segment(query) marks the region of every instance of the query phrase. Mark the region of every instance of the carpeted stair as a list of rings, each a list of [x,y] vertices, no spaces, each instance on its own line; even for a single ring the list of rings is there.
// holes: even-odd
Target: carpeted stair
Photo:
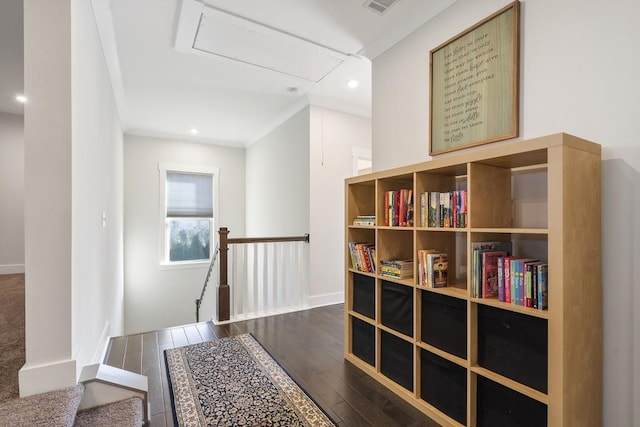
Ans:
[[[83,384],[77,386],[22,398],[13,399],[0,403],[0,426],[25,426],[70,427],[74,426],[83,427],[139,427],[143,425],[143,402],[140,398],[134,397],[108,404],[78,411],[85,388]]]

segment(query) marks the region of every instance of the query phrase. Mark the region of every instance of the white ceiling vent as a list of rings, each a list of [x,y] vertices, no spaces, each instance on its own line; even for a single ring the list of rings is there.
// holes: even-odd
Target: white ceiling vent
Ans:
[[[366,0],[362,7],[364,7],[379,14],[383,14],[386,10],[399,0]]]

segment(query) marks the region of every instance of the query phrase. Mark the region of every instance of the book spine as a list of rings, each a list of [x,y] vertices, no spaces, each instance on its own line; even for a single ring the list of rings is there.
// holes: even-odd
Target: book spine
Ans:
[[[406,226],[406,190],[402,189],[399,192],[399,204],[398,213],[399,211],[398,220],[398,225],[403,227]]]
[[[525,295],[524,278],[524,261],[518,261],[517,269],[518,299],[518,305],[524,306]]]
[[[422,227],[426,227],[428,225],[425,221],[426,216],[425,211],[426,193],[421,193],[420,196],[420,218],[421,218],[420,222],[420,226]]]
[[[480,264],[481,262],[480,271],[480,284],[481,294],[482,298],[489,298],[488,281],[487,282],[488,269],[487,260],[484,254],[480,258]]]
[[[516,305],[520,305],[520,291],[519,274],[520,260],[516,260],[512,262],[514,267],[512,270],[512,278],[514,282],[514,304]]]
[[[358,270],[358,265],[356,260],[354,242],[349,242],[348,247],[349,245],[349,250],[351,258],[352,264],[352,268],[356,270]]]
[[[389,226],[389,193],[388,191],[384,193],[384,224],[385,226]]]
[[[548,266],[545,264],[543,264],[538,267],[538,309],[543,310],[548,309]]]
[[[412,226],[414,225],[414,199],[413,190],[409,188],[408,192],[407,201],[407,226],[411,227]]]
[[[524,304],[527,307],[533,307],[532,294],[532,272],[533,264],[525,264],[525,269],[524,283],[525,287]]]
[[[513,299],[512,295],[513,285],[511,277],[512,265],[512,259],[508,256],[504,261],[505,288],[505,302],[509,303],[513,303]]]
[[[532,283],[532,293],[531,291],[532,297],[532,307],[536,309],[538,308],[538,268],[539,264],[534,264],[532,268],[532,273],[531,277]]]
[[[498,289],[498,300],[504,303],[505,299],[505,293],[504,270],[504,257],[497,257],[497,267]]]

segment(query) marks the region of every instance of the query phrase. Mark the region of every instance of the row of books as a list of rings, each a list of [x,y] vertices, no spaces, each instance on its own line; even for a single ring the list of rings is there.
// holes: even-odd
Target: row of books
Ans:
[[[404,279],[413,277],[413,273],[414,265],[413,260],[380,260],[380,275],[394,278],[399,279]]]
[[[436,250],[418,250],[418,263],[419,285],[431,288],[447,287],[448,282],[448,258],[446,253]]]
[[[359,215],[355,217],[353,221],[353,225],[360,226],[375,226],[375,215]]]
[[[412,227],[414,224],[414,211],[413,190],[409,189],[403,189],[395,191],[386,191],[384,194],[384,225],[389,226]]]
[[[359,242],[349,242],[349,247],[352,264],[352,268],[359,271],[371,273],[375,273],[376,269],[375,262],[375,246],[373,243]]]
[[[467,227],[467,194],[466,190],[457,190],[448,192],[431,192],[421,193],[420,197],[421,215],[421,227],[429,227],[462,228]]]
[[[518,257],[511,256],[512,250],[512,243],[508,241],[494,242],[473,242],[471,246],[472,261],[471,278],[471,296],[478,298],[496,298],[500,301],[522,306],[544,310],[548,308],[548,267],[547,263],[534,258]]]

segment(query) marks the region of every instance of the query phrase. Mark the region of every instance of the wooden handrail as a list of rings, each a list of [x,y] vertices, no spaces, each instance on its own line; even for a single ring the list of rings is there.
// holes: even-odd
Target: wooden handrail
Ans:
[[[230,288],[228,282],[228,250],[230,244],[265,243],[278,242],[286,242],[303,241],[309,243],[309,233],[303,236],[281,237],[265,237],[243,238],[228,238],[229,230],[225,227],[219,228],[220,244],[220,283],[218,288],[217,317],[218,321],[228,321],[230,318]]]
[[[306,234],[302,236],[280,237],[258,237],[236,238],[228,238],[227,241],[228,244],[236,244],[259,243],[282,242],[286,242],[303,241],[309,244],[309,234]]]

